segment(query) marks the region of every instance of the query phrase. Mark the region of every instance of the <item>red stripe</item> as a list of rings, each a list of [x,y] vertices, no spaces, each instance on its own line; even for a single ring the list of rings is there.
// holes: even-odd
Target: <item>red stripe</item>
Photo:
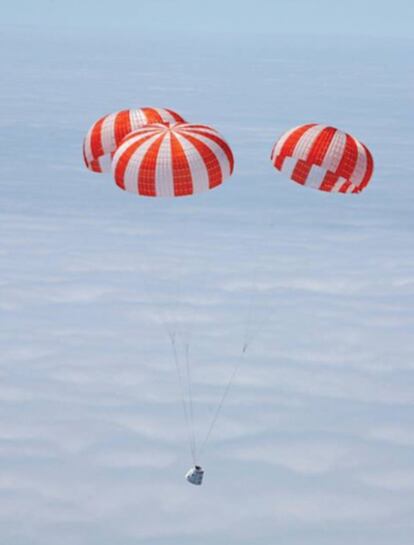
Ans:
[[[172,110],[168,109],[165,109],[165,111],[166,111],[173,117],[176,122],[185,122],[185,120],[178,114]]]
[[[210,127],[206,125],[202,124],[185,123],[183,127],[181,128],[184,130],[192,131],[194,129],[198,129],[207,130],[205,129],[211,130],[215,130]]]
[[[207,145],[202,142],[189,134],[182,131],[181,136],[188,140],[197,150],[201,156],[207,170],[209,178],[209,188],[211,189],[222,183],[223,177],[221,167],[219,162],[216,156]]]
[[[230,166],[230,174],[232,174],[234,167],[234,159],[233,154],[229,146],[226,141],[216,134],[209,133],[202,130],[192,130],[193,126],[191,128],[190,134],[193,133],[199,134],[214,141],[224,152],[229,162]],[[185,134],[188,134],[187,131]]]
[[[149,124],[154,123],[163,122],[164,120],[157,110],[152,108],[145,107],[140,110],[143,112],[147,119],[147,123]]]
[[[274,163],[275,158],[274,155],[276,149],[277,143],[277,141],[273,146],[271,151],[271,155],[270,158],[273,163]]]
[[[89,168],[89,164],[88,160],[86,156],[85,145],[86,147],[86,138],[83,143],[82,149],[83,157],[85,165]]]
[[[278,155],[287,156],[292,156],[296,146],[300,139],[308,130],[317,124],[308,124],[300,127],[291,134],[289,136],[284,143]]]
[[[285,158],[288,156],[292,156],[297,143],[305,132],[316,125],[315,123],[311,124],[304,125],[298,128],[292,133],[291,133],[283,144],[281,149],[276,157],[274,161],[274,165],[278,170],[282,170]]]
[[[142,159],[138,173],[138,192],[140,195],[151,196],[156,196],[156,169],[158,153],[163,140],[167,133],[163,133],[151,144]]]
[[[130,110],[125,110],[120,112],[116,116],[114,120],[114,137],[116,146],[118,146],[126,135],[130,133],[132,129],[130,119]]]
[[[191,171],[185,151],[182,145],[175,135],[171,131],[171,150],[172,166],[174,189],[174,194],[177,196],[189,195],[193,194],[193,184]]]
[[[284,161],[286,157],[283,155],[277,155],[274,161],[274,167],[281,171],[283,168]]]
[[[312,144],[305,160],[298,160],[294,169],[291,175],[291,178],[298,183],[303,185],[305,184],[310,171],[313,165],[321,166],[334,136],[337,130],[331,127],[326,127],[317,135]]]
[[[148,125],[148,126],[137,129],[124,136],[124,137],[121,143],[122,144],[126,143],[128,140],[143,136],[149,135],[154,135],[160,132],[160,127],[155,127],[152,125]]]
[[[114,176],[116,184],[122,189],[125,189],[124,177],[127,166],[131,157],[138,148],[146,141],[154,135],[151,134],[144,137],[137,141],[130,144],[125,150],[117,159],[115,167]]]
[[[337,170],[344,178],[349,180],[354,172],[358,157],[358,149],[357,144],[354,138],[347,134],[346,137],[346,143],[344,153]]]
[[[306,158],[306,161],[315,165],[321,166],[325,158],[330,145],[337,131],[334,127],[326,127],[319,133],[313,142]]]
[[[366,154],[367,163],[366,166],[366,171],[364,177],[362,181],[358,186],[359,191],[362,191],[368,184],[372,176],[374,168],[374,164],[372,155],[368,149],[364,144],[361,144]]]
[[[354,185],[348,180],[347,181],[343,183],[339,189],[338,193],[347,193],[348,189]]]
[[[335,184],[338,180],[339,179],[339,175],[333,172],[328,170],[326,172],[319,189],[323,191],[330,192]]]
[[[312,168],[312,164],[302,160],[298,160],[293,171],[291,175],[291,179],[300,184],[304,185],[311,169]]]
[[[97,121],[93,127],[91,132],[90,139],[91,154],[94,160],[96,159],[105,153],[102,146],[101,134],[102,128],[103,123],[107,116],[104,117]]]
[[[350,135],[346,134],[346,140],[344,150],[338,166],[335,172],[327,171],[323,180],[320,186],[320,190],[327,191],[331,191],[333,187],[340,177],[342,177],[349,180],[355,168],[358,156],[358,150],[356,142]],[[340,187],[339,192],[345,192]]]
[[[89,169],[93,171],[93,172],[97,172],[101,173],[102,171],[101,165],[100,164],[99,159],[93,159],[89,164]]]

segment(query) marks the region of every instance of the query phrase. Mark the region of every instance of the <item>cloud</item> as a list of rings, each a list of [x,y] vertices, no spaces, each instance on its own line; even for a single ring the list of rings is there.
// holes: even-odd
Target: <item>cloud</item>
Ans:
[[[335,470],[352,467],[355,463],[351,456],[349,447],[343,444],[330,442],[323,440],[316,440],[309,439],[303,440],[293,439],[291,440],[281,439],[278,441],[266,441],[237,448],[230,452],[230,456],[245,461],[281,466],[295,472],[307,474],[321,474]]]
[[[373,486],[396,492],[401,491],[407,491],[409,492],[414,491],[414,472],[411,467],[407,470],[401,469],[385,470],[382,472],[368,474],[363,476],[362,480],[366,483]]]
[[[370,430],[370,437],[373,439],[386,442],[387,443],[409,447],[414,446],[414,430],[410,424],[394,424],[390,425],[385,425],[379,426]]]
[[[154,42],[112,35],[112,43],[43,33],[36,42],[28,32],[12,40],[1,38],[5,54],[2,111],[2,219],[0,415],[0,521],[2,542],[8,545],[194,545],[275,545],[345,545],[350,544],[407,545],[407,536],[414,535],[409,509],[413,498],[413,279],[410,139],[412,130],[408,73],[399,61],[412,51],[406,44],[365,43],[362,58],[337,43],[276,42],[262,38],[247,43],[198,39],[187,45],[180,34],[167,44],[158,34]],[[117,189],[110,176],[96,176],[82,168],[81,143],[85,129],[100,115],[118,108],[147,104],[173,107],[191,119],[212,123],[230,140],[236,154],[237,170],[229,182],[197,199],[140,199]],[[309,119],[335,124],[361,137],[374,151],[377,171],[371,186],[358,198],[319,194],[284,179],[272,167],[267,155],[278,132]],[[252,340],[209,442],[199,461],[206,469],[205,484],[198,490],[183,478],[192,462],[167,328],[175,330],[181,362],[185,372],[185,345],[189,343],[197,443],[202,443],[225,386],[247,340]]]

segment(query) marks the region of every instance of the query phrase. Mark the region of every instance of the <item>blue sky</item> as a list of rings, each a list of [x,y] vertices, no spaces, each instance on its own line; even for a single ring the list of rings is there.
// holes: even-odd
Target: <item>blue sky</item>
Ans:
[[[414,463],[413,314],[414,302],[412,122],[413,42],[409,40],[409,6],[402,3],[384,4],[343,4],[324,10],[325,3],[258,3],[235,14],[234,3],[210,3],[193,13],[187,3],[147,2],[116,16],[110,3],[63,6],[53,3],[6,8],[0,51],[4,79],[0,91],[2,264],[1,268],[0,497],[0,538],[6,545],[194,545],[303,545],[411,545],[413,540]],[[196,199],[165,201],[144,200],[118,190],[111,178],[88,173],[82,164],[81,145],[85,132],[98,116],[118,109],[149,105],[174,108],[190,121],[213,124],[231,144],[237,161],[234,176],[223,186]],[[357,198],[322,194],[302,188],[278,175],[268,159],[276,136],[291,126],[311,121],[330,123],[357,136],[373,150],[376,168],[372,184]],[[185,483],[183,475],[191,464],[170,348],[159,318],[177,319],[191,344],[198,433],[201,438],[233,364],[239,356],[251,300],[255,337],[205,456],[206,480],[200,490]],[[150,36],[148,21],[161,10],[161,32]],[[362,21],[373,21],[369,33],[354,23],[357,10]],[[139,14],[145,35],[130,29]],[[325,30],[333,25],[343,35],[326,37]],[[299,7],[307,13],[294,24],[292,15]],[[281,36],[271,33],[278,11]],[[298,37],[302,25],[315,35]],[[236,21],[228,36],[229,20]]]
[[[189,31],[239,33],[269,33],[273,34],[300,33],[323,35],[329,34],[412,37],[412,22],[414,15],[414,8],[411,0],[399,0],[392,2],[369,0],[349,0],[345,2],[325,0],[260,0],[256,3],[233,0],[222,1],[212,0],[208,2],[197,0],[159,0],[145,1],[121,0],[115,4],[109,0],[78,0],[68,3],[41,0],[35,3],[29,0],[22,0],[4,6],[2,12],[2,24],[32,24],[44,27],[81,27],[94,32],[108,28],[134,29],[137,34],[156,32],[180,33]]]

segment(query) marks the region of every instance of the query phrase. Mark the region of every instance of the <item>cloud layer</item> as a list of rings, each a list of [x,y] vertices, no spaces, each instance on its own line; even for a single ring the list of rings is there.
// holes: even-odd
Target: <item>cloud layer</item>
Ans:
[[[2,55],[5,80],[1,90],[2,222],[0,415],[0,538],[6,545],[194,545],[274,545],[275,541],[289,545],[411,545],[414,536],[413,391],[414,259],[412,249],[412,124],[409,120],[411,75],[401,65],[408,46],[367,42],[362,60],[357,45],[306,43],[279,42],[263,38],[253,43],[226,40],[170,43],[161,39],[145,42],[126,36],[116,45],[103,41],[92,46],[87,36],[41,36],[34,46],[23,34]],[[232,144],[237,158],[236,173],[223,187],[194,200],[155,201],[121,193],[109,177],[94,175],[81,167],[81,143],[84,131],[100,115],[126,106],[171,106],[190,120],[214,124]],[[289,126],[308,121],[329,122],[353,133],[372,148],[376,161],[374,180],[363,196],[347,198],[308,191],[284,179],[272,169],[268,156],[275,137]],[[222,391],[246,339],[252,341],[218,425],[201,461],[207,469],[203,488],[189,487],[182,478],[191,463],[168,333],[173,326],[180,342],[190,343],[198,440],[202,440]]]

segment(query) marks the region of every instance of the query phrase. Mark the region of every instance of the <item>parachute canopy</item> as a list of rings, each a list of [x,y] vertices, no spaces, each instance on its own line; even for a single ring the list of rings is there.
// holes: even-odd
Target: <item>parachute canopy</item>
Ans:
[[[88,168],[95,172],[107,172],[111,170],[111,155],[123,139],[127,134],[150,123],[167,122],[184,122],[184,119],[177,113],[169,109],[154,108],[144,107],[146,108],[125,110],[106,115],[93,124],[89,130],[84,140],[83,147],[83,154],[85,163]]]
[[[205,125],[182,123],[171,124],[165,123],[157,123],[143,127],[127,135],[114,154],[112,162],[113,173],[117,185],[124,190],[144,196],[161,197],[168,197],[192,195],[206,191],[220,185],[233,171],[234,161],[232,152],[229,146],[216,130]]]
[[[283,134],[274,145],[271,155],[271,159],[275,168],[284,173],[299,184],[328,192],[353,193],[360,193],[368,184],[373,174],[373,158],[368,148],[354,137],[333,127],[313,123],[296,127]]]

